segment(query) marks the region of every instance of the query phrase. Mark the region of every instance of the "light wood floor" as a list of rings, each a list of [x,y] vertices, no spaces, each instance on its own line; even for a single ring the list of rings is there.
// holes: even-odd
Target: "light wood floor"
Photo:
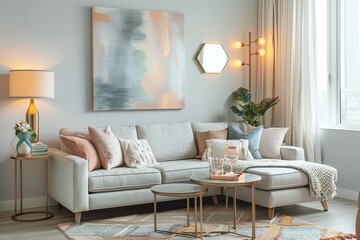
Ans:
[[[355,233],[355,223],[357,208],[357,202],[343,199],[336,198],[336,199],[329,201],[329,212],[324,212],[320,202],[314,202],[276,208],[276,213],[292,216],[312,223],[316,223],[323,226],[348,233]],[[43,240],[66,240],[67,238],[56,228],[57,224],[74,221],[74,214],[64,208],[60,209],[55,207],[50,207],[50,211],[54,213],[54,217],[48,220],[33,222],[16,222],[9,219],[13,212],[0,212],[0,240],[30,239]],[[152,205],[140,205],[142,206],[120,208],[94,211],[83,213],[82,220],[85,221],[107,218],[114,216],[148,212],[152,212]],[[169,208],[184,207],[184,202],[166,202],[159,206],[159,211],[164,210]],[[244,202],[240,202],[237,204],[249,204]],[[212,204],[208,200],[206,204]]]

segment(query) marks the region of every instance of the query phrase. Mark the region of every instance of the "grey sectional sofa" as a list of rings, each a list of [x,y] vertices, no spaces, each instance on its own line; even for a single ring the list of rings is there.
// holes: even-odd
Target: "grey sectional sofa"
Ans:
[[[129,139],[147,139],[160,166],[152,168],[136,168],[120,167],[108,170],[100,169],[88,172],[88,162],[81,158],[67,153],[65,148],[61,142],[61,149],[51,148],[49,162],[49,195],[60,204],[75,213],[75,222],[79,223],[81,219],[81,212],[99,209],[135,205],[153,202],[153,195],[150,189],[153,185],[180,182],[187,182],[192,174],[199,173],[208,173],[208,163],[197,159],[197,149],[194,135],[195,131],[204,131],[225,129],[229,122],[209,123],[192,123],[185,122],[183,123],[142,125],[122,127],[111,127],[112,131],[118,138]],[[297,170],[281,168],[258,168],[247,171],[262,176],[262,181],[258,185],[256,191],[256,204],[269,208],[269,218],[273,217],[275,207],[310,201],[315,201],[309,195],[307,175]],[[304,160],[303,149],[295,147],[282,147],[281,152],[284,159],[291,160]],[[68,129],[60,129],[60,134],[70,136],[87,135],[87,129]],[[249,202],[251,197],[250,189],[244,188],[238,188],[237,198]],[[207,196],[216,196],[222,194],[222,188],[214,187],[208,190]],[[159,196],[157,201],[167,201],[174,200],[173,198]]]

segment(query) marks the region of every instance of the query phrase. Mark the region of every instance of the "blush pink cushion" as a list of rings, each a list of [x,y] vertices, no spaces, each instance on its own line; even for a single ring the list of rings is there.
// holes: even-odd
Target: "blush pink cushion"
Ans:
[[[68,136],[60,135],[60,138],[65,147],[71,152],[69,153],[85,159],[88,161],[88,171],[90,171],[101,168],[101,164],[100,159],[94,146],[91,142],[91,141],[85,138],[72,136]]]
[[[99,155],[102,167],[106,169],[110,169],[116,167],[124,165],[124,161],[119,141],[116,137],[111,131],[110,127],[108,126],[103,130],[97,129],[92,127],[88,127],[89,133],[89,139],[94,145]]]

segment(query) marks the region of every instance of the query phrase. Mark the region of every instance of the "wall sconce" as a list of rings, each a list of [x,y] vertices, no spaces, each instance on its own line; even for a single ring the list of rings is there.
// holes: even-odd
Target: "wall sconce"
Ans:
[[[201,68],[203,73],[221,73],[225,67],[229,59],[224,49],[221,44],[210,44],[205,43],[201,47],[195,59]]]
[[[257,39],[252,41],[251,38],[251,32],[249,32],[249,42],[248,44],[238,41],[237,40],[234,44],[235,49],[239,49],[243,47],[249,47],[249,52],[248,63],[246,63],[240,60],[235,60],[235,65],[238,67],[245,66],[243,65],[248,65],[249,67],[249,90],[251,93],[251,56],[255,55],[260,56],[264,56],[265,54],[265,50],[262,48],[258,49],[256,52],[252,52],[252,45],[253,43],[263,46],[266,42],[265,38],[261,37]]]
[[[38,70],[11,70],[9,74],[9,96],[12,97],[30,98],[30,104],[26,113],[26,121],[37,135],[35,139],[33,138],[29,140],[34,143],[38,141],[39,137],[39,114],[35,105],[34,98],[54,98],[54,72],[50,72]]]

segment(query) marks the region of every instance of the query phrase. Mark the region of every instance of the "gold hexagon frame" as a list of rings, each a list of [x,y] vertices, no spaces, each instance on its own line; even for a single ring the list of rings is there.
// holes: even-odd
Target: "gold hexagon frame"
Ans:
[[[217,74],[222,72],[224,69],[229,60],[229,58],[226,52],[222,46],[221,44],[213,44],[203,43],[197,55],[196,56],[196,60],[200,67],[204,74],[205,73],[213,73]]]

